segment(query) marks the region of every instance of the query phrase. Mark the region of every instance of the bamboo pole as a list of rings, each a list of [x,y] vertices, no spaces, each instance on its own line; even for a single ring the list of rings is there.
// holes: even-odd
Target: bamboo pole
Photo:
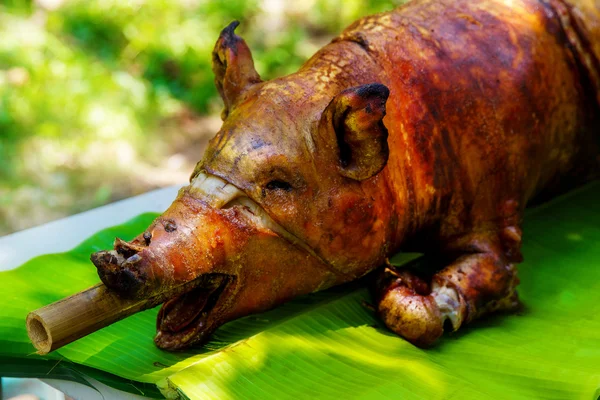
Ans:
[[[38,309],[29,313],[26,322],[29,338],[37,350],[38,354],[44,355],[133,314],[153,307],[190,289],[192,282],[146,299],[127,299],[121,297],[101,284],[97,285]]]

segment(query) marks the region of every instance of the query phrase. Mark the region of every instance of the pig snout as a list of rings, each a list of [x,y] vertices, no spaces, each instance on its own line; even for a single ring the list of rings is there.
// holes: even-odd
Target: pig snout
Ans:
[[[230,185],[215,177],[211,177],[201,173],[190,186],[181,192],[178,200],[143,233],[129,242],[117,238],[114,243],[114,250],[102,251],[92,254],[91,258],[103,283],[111,289],[128,298],[141,298],[150,296],[195,279],[201,274],[214,272],[216,255],[212,254],[218,234],[227,223],[226,218],[216,215],[223,206],[243,193],[234,186]],[[195,257],[187,257],[192,253]]]
[[[144,247],[133,243],[126,242],[118,238],[114,242],[114,250],[96,252],[91,255],[91,260],[96,267],[100,278],[105,285],[126,297],[134,298],[139,297],[147,286],[148,278],[148,273],[145,265],[148,257],[144,257]]]

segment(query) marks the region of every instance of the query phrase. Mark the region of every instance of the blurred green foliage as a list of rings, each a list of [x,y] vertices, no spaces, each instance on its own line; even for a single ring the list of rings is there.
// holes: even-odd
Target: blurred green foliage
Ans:
[[[393,8],[400,0],[306,0],[300,4],[283,0],[233,0],[221,1],[199,0],[105,0],[101,1],[77,0],[7,0],[0,5],[0,234],[23,228],[142,192],[154,187],[182,181],[202,155],[200,151],[187,155],[182,149],[197,141],[199,150],[214,131],[196,127],[204,124],[203,115],[217,115],[221,107],[213,82],[210,53],[220,30],[235,18],[242,21],[237,33],[244,37],[252,49],[257,68],[264,79],[292,72],[305,60],[346,26],[360,16]]]

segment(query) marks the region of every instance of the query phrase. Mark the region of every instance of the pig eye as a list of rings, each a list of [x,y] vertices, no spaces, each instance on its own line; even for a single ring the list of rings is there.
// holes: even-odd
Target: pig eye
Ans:
[[[292,190],[292,186],[288,183],[284,181],[278,180],[275,180],[271,181],[265,186],[267,190],[283,190],[287,192],[289,192]]]

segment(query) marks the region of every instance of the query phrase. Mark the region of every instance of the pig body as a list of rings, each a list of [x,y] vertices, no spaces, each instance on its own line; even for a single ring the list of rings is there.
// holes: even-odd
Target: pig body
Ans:
[[[266,309],[296,296],[353,280],[383,265],[375,284],[376,309],[389,328],[418,345],[431,345],[443,332],[445,324],[455,329],[487,312],[513,309],[518,306],[516,264],[520,262],[521,226],[524,207],[533,197],[544,198],[594,178],[599,170],[600,106],[600,10],[591,2],[523,0],[513,1],[416,0],[394,11],[360,19],[311,58],[297,73],[267,82],[260,80],[245,42],[233,34],[235,23],[223,31],[213,54],[216,83],[224,101],[224,123],[176,201],[145,233],[129,243],[119,241],[112,252],[97,253],[92,257],[105,284],[129,296],[144,296],[198,279],[198,288],[165,304],[159,316],[157,344],[165,348],[177,348],[204,341],[217,326],[234,318]],[[387,258],[401,249],[435,254],[441,268],[432,276],[420,276],[385,265]]]

